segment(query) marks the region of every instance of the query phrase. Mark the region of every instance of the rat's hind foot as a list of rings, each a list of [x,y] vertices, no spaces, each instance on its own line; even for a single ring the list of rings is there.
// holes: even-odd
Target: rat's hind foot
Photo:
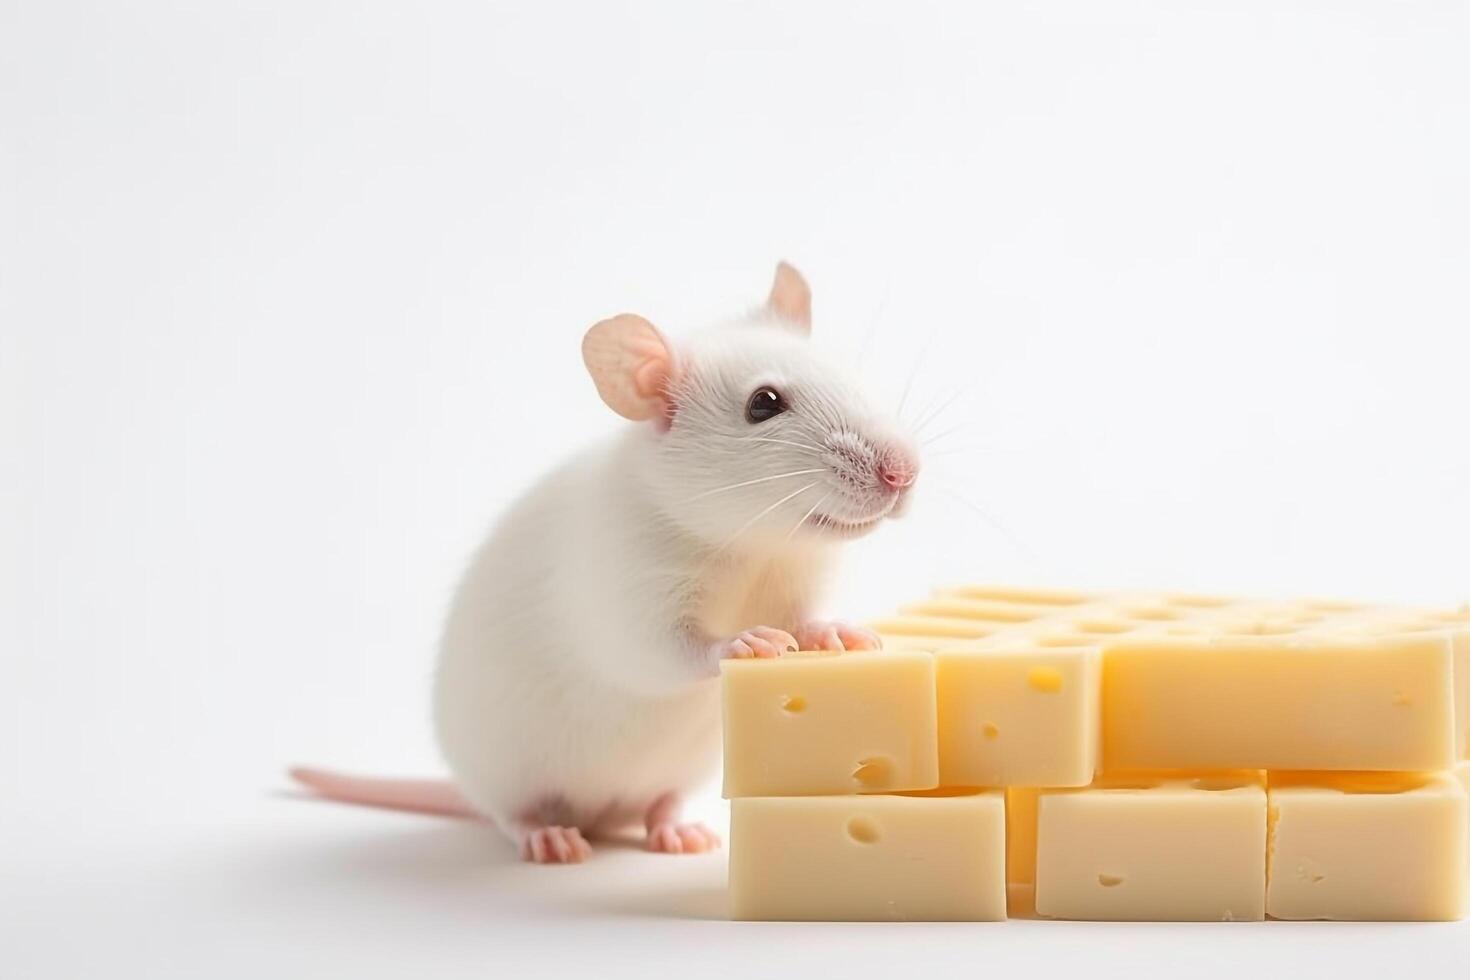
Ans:
[[[577,827],[548,826],[527,829],[521,840],[521,856],[525,860],[540,864],[569,864],[580,863],[590,856],[591,848]]]
[[[646,844],[647,849],[654,852],[677,854],[695,854],[717,849],[721,843],[720,837],[702,823],[664,823],[649,829],[647,833]]]
[[[786,653],[794,653],[801,647],[793,635],[783,630],[762,626],[758,626],[741,632],[727,640],[716,642],[712,648],[717,659],[777,658]]]
[[[677,819],[681,801],[676,794],[668,793],[654,801],[645,814],[646,846],[649,851],[674,854],[695,854],[713,850],[720,846],[720,838],[702,823],[682,823]]]
[[[846,651],[877,650],[882,648],[881,639],[870,630],[840,622],[817,621],[800,626],[794,634],[802,650],[833,651],[841,652]]]

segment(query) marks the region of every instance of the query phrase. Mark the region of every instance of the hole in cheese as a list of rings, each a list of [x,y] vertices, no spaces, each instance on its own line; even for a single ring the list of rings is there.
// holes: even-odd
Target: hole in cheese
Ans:
[[[788,713],[801,713],[806,707],[806,700],[800,696],[789,695],[783,697],[781,705],[782,709]]]
[[[1107,874],[1098,874],[1097,879],[1101,887],[1110,888],[1115,887],[1124,881],[1123,876]]]
[[[1193,781],[1191,785],[1196,789],[1207,791],[1225,791],[1243,788],[1248,784],[1240,780],[1225,778],[1201,778]]]
[[[1063,648],[1093,646],[1097,641],[1092,637],[1081,635],[1077,636],[1061,635],[1052,635],[1043,637],[1037,639],[1037,644],[1044,647]]]
[[[1388,795],[1408,792],[1426,785],[1428,779],[1412,774],[1388,773],[1364,773],[1332,778],[1330,785],[1345,794],[1379,794]]]
[[[891,783],[893,765],[891,760],[883,757],[872,757],[859,760],[852,774],[853,778],[861,787],[869,789],[877,789],[885,787]]]
[[[1325,879],[1325,875],[1318,871],[1305,865],[1298,865],[1296,869],[1297,877],[1315,884]]]
[[[1138,778],[1099,776],[1093,785],[1097,789],[1134,791],[1155,789],[1161,785],[1161,781]]]
[[[847,824],[847,832],[850,838],[857,843],[866,844],[876,843],[880,836],[878,825],[871,818],[859,816],[851,818]]]
[[[1043,693],[1056,693],[1061,691],[1063,684],[1063,678],[1061,672],[1055,667],[1038,666],[1030,669],[1027,674],[1027,683],[1033,689]]]
[[[1132,624],[1122,621],[1089,620],[1077,623],[1076,627],[1080,632],[1092,634],[1114,634],[1127,632],[1133,628]]]
[[[1168,602],[1172,605],[1189,608],[1217,608],[1232,604],[1235,600],[1213,596],[1195,595],[1178,595],[1169,598]]]
[[[1178,613],[1165,607],[1151,607],[1137,607],[1125,610],[1125,614],[1137,619],[1155,621],[1173,620],[1179,618]]]
[[[991,739],[998,737],[999,733],[999,729],[997,725],[991,722],[985,722],[982,726],[982,732],[986,738]]]
[[[1087,601],[1090,597],[1084,594],[1052,590],[1041,590],[1018,588],[982,586],[963,586],[943,591],[967,598],[1026,604],[1066,606],[1080,604]]]

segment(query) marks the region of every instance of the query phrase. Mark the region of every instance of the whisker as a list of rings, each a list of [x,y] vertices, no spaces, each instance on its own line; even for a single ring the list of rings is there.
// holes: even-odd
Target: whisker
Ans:
[[[950,428],[924,438],[920,442],[921,447],[927,447],[944,438],[955,434],[963,430],[966,426],[966,422],[961,422]]]
[[[947,410],[954,405],[956,401],[973,387],[974,382],[972,381],[958,388],[936,408],[929,410],[918,420],[914,424],[914,431],[921,434],[923,429],[937,419]]]
[[[738,529],[717,550],[716,554],[723,552],[748,529],[761,519],[786,502],[817,485],[819,481],[814,481],[779,499],[762,510]]]
[[[1027,560],[1035,563],[1039,562],[1036,554],[1013,533],[985,509],[945,481],[939,481],[936,485],[961,503],[967,506],[995,530],[1005,537]]]
[[[927,449],[924,454],[926,459],[932,459],[965,453],[982,453],[994,447],[974,444],[945,448],[931,451]]]
[[[807,511],[786,536],[784,541],[789,541],[806,522],[827,500],[831,498],[833,491],[828,491],[828,493],[821,497],[813,507]]]
[[[935,333],[931,332],[913,365],[910,371],[895,412],[895,417],[901,420],[904,408],[917,375],[925,360],[935,338]]]
[[[750,441],[780,444],[809,450],[818,454],[824,451],[820,447],[806,443],[802,443],[786,440],[764,437],[747,437],[739,441]]]
[[[891,272],[884,285],[884,291],[875,312],[870,321],[856,359],[855,366],[861,368],[869,353],[878,328],[886,311],[892,290],[892,278]]]
[[[688,499],[686,503],[694,502],[709,496],[735,489],[787,478],[825,472],[825,468],[810,468],[808,469],[752,479],[702,492]]]

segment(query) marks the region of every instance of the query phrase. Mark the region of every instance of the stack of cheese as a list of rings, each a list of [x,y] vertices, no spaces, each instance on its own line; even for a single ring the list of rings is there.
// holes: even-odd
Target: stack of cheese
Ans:
[[[1463,914],[1470,854],[1470,610],[1447,612],[1323,602],[1270,602],[1173,595],[1092,595],[976,587],[945,590],[871,626],[885,639],[885,651],[726,662],[724,669],[725,795],[731,799],[730,892],[736,919],[995,920],[1018,914],[1101,920],[1452,919]]]

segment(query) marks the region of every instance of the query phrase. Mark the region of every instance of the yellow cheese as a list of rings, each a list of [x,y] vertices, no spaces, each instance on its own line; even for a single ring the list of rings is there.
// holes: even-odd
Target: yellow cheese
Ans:
[[[1097,598],[1089,594],[1072,591],[1049,589],[1021,588],[1006,586],[980,585],[968,585],[935,589],[935,597],[956,597],[984,601],[991,601],[1026,606],[1061,607],[1080,605]]]
[[[1009,648],[944,650],[936,654],[940,781],[947,786],[1083,786],[1092,781],[1099,754],[1099,707],[1100,657],[1096,647],[1045,646],[1030,643]]]
[[[1466,793],[1470,799],[1470,761],[1463,761],[1458,763],[1453,771]],[[1470,904],[1470,804],[1467,804],[1467,813],[1466,830],[1467,834],[1466,855],[1467,890],[1465,903]]]
[[[1000,791],[835,797],[741,798],[731,803],[729,887],[732,918],[744,920],[1000,920],[1006,917],[1004,800]]]
[[[1262,774],[1251,772],[1192,777],[1120,776],[1100,778],[1093,787],[1077,790],[1043,790],[1038,797],[1034,904],[1038,915],[1054,918],[1097,920],[1158,920],[1231,921],[1263,919],[1266,884],[1266,792]]]
[[[1006,792],[1006,878],[1009,885],[1031,885],[1035,882],[1037,801],[1040,789],[1026,787],[1007,787]]]
[[[1447,768],[1454,760],[1452,649],[1447,633],[1372,636],[1304,632],[1263,635],[1123,637],[1105,647],[1103,657],[1103,770],[1174,769],[1430,770]]]
[[[831,795],[929,789],[938,785],[934,660],[923,651],[884,651],[840,654],[801,654],[775,659],[726,660],[722,665],[724,739],[724,796]]]
[[[1452,634],[1454,687],[1455,747],[1458,759],[1470,761],[1470,628],[1457,628]]]
[[[915,614],[895,616],[870,622],[865,625],[882,636],[917,636],[937,638],[974,639],[987,636],[1005,625],[976,619]]]
[[[1279,919],[1397,920],[1452,920],[1462,915],[1466,884],[1467,813],[1466,791],[1451,774],[1350,773],[1312,774],[1272,773],[1269,792],[1270,806],[1269,880],[1266,911]]]
[[[1454,694],[1454,747],[1457,759],[1470,760],[1470,627],[1456,626],[1446,631],[1439,624],[1429,628],[1431,632],[1448,632],[1452,646]]]
[[[1470,613],[1452,612],[1406,614],[1402,611],[1389,610],[1361,617],[1345,626],[1348,631],[1373,636],[1391,636],[1437,634],[1447,636],[1451,647],[1453,683],[1454,751],[1456,759],[1470,759]]]
[[[1052,611],[1048,607],[1026,606],[1013,603],[987,601],[960,597],[937,597],[900,607],[900,613],[907,615],[930,616],[979,620],[985,622],[1001,624],[1031,621]]]

